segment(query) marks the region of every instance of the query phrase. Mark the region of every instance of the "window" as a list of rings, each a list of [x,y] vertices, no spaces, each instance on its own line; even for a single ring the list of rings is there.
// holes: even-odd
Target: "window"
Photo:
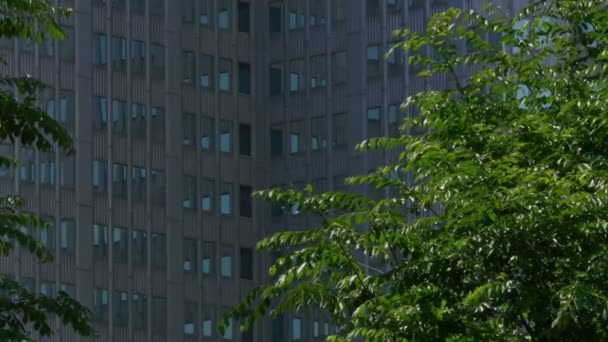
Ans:
[[[300,85],[300,77],[299,73],[295,72],[290,72],[290,89],[289,87],[290,92],[295,92],[299,91]]]
[[[367,108],[367,120],[368,124],[367,131],[367,138],[382,136],[381,115],[381,107],[375,107],[373,108]]]
[[[397,137],[400,135],[399,128],[400,125],[399,120],[399,106],[395,104],[388,106],[388,125],[389,133],[388,131],[389,136],[393,137]]]
[[[124,164],[114,163],[113,166],[112,178],[113,184],[113,196],[120,198],[126,198],[127,194],[128,169],[128,167]]]
[[[183,131],[183,144],[189,146],[194,146],[196,139],[195,140],[196,132],[195,113],[183,113],[183,121],[182,125]]]
[[[146,6],[145,5],[145,0],[131,0],[130,5],[131,3],[131,13],[139,14],[143,14],[145,11]]]
[[[370,17],[376,17],[380,15],[380,5],[379,0],[367,0],[367,11],[368,19],[370,19]],[[388,0],[386,1],[390,1],[392,0]]]
[[[283,128],[277,125],[273,125],[271,128],[270,136],[271,148],[271,156],[281,156],[283,153]]]
[[[209,318],[204,318],[202,324],[202,335],[205,337],[212,337],[213,335],[213,323],[211,319]]]
[[[284,319],[283,315],[279,315],[277,316],[272,318],[272,342],[282,342],[285,340],[284,323]]]
[[[60,223],[60,245],[61,253],[65,255],[74,255],[75,249],[75,224],[73,220],[69,219],[63,219]]]
[[[167,330],[167,302],[166,298],[162,297],[152,297],[152,331],[156,334],[165,335]]]
[[[231,122],[226,120],[222,120],[220,123],[220,147],[219,145],[220,152],[229,153],[232,151],[232,137],[231,139],[232,131],[232,124]]]
[[[252,248],[240,248],[240,279],[253,280],[253,263]]]
[[[132,295],[133,325],[136,330],[142,330],[146,328],[147,324],[147,298],[145,294],[135,293]]]
[[[112,237],[113,235],[113,263],[126,264],[128,259],[128,233],[126,228],[114,227]]]
[[[224,334],[223,335],[223,339],[228,340],[232,340],[233,338],[233,320],[234,319],[230,318],[225,328]]]
[[[59,103],[59,117],[57,118],[60,123],[64,124],[64,126],[71,127],[74,121],[74,95],[73,91],[67,90],[62,90],[60,94]]]
[[[367,46],[367,73],[368,77],[376,77],[380,75],[380,47],[377,45]]]
[[[250,64],[248,63],[240,63],[238,64],[239,68],[239,86],[238,84],[239,89],[239,93],[248,95],[251,91],[251,77]]]
[[[165,52],[164,46],[157,44],[152,43],[150,49],[150,75],[153,80],[164,80],[165,75],[164,74],[165,58],[164,54]]]
[[[312,56],[310,62],[310,89],[322,88],[326,86],[326,76],[327,74],[325,56],[323,55],[319,55],[315,56]]]
[[[305,147],[304,137],[305,127],[305,121],[295,121],[291,122],[290,129],[290,154],[296,154],[305,152],[306,148]]]
[[[165,115],[163,107],[152,107],[151,112],[151,137],[153,142],[156,143],[163,144],[165,141]]]
[[[239,187],[240,207],[239,205],[240,211],[240,217],[252,218],[252,186],[242,185]]]
[[[221,59],[219,69],[220,67],[219,76],[219,89],[225,91],[231,91],[231,73],[232,65],[230,60],[226,59]]]
[[[182,0],[182,21],[185,23],[191,23],[194,21],[195,9],[195,4],[194,0]]]
[[[338,85],[342,84],[346,82],[348,72],[347,65],[347,60],[346,51],[340,51],[332,54],[332,60],[333,82],[334,85]]]
[[[35,155],[34,150],[30,149],[23,149],[22,154],[20,158],[21,166],[19,170],[20,176],[21,181],[34,183],[36,176],[36,165],[34,161],[35,159]]]
[[[74,59],[75,44],[74,27],[62,27],[64,34],[64,39],[59,41],[58,42],[58,47],[59,55],[62,60],[69,61],[73,61]]]
[[[297,318],[294,318],[292,321],[292,340],[301,340],[302,336],[302,330],[301,323],[302,325],[301,319]]]
[[[318,338],[319,336],[319,323],[316,319],[313,323],[313,338]]]
[[[112,67],[113,71],[126,71],[127,48],[127,44],[126,39],[122,37],[112,36],[111,41],[111,49]]]
[[[201,206],[201,210],[205,212],[209,212],[213,211],[214,186],[214,181],[209,179],[204,179],[203,182],[202,187]]]
[[[311,118],[311,147],[312,151],[321,151],[326,149],[327,145],[327,134],[326,119],[323,117]]]
[[[133,264],[141,266],[145,265],[147,261],[147,232],[140,230],[135,230],[135,228],[132,232],[132,244],[131,242],[132,250],[132,256]]]
[[[229,0],[219,0],[218,2],[220,7],[218,11],[218,26],[220,30],[229,30],[231,24],[230,19],[231,1]]]
[[[146,181],[146,169],[138,166],[132,166],[132,193],[134,198],[140,200],[144,200],[146,195],[147,186]]]
[[[205,26],[210,26],[214,23],[212,22],[213,4],[213,0],[199,0],[199,8],[200,12],[199,17],[199,24]]]
[[[221,276],[226,277],[232,277],[232,248],[227,246],[223,246],[225,247],[222,247],[221,266]]]
[[[269,32],[272,33],[278,33],[282,31],[282,9],[280,4],[276,3],[271,3],[269,6]]]
[[[97,114],[96,127],[99,128],[104,128],[107,126],[108,120],[108,103],[107,98],[98,96],[95,98],[95,102]],[[53,107],[54,109],[54,104]]]
[[[183,178],[183,208],[188,209],[194,209],[196,206],[196,180],[194,176],[184,175]]]
[[[204,241],[203,244],[201,268],[204,275],[214,274],[215,268],[215,243],[211,242]]]
[[[404,52],[402,47],[395,47],[395,44],[391,44],[392,52],[387,56],[388,72],[388,76],[402,77],[402,75],[404,68]]]
[[[243,156],[252,156],[252,137],[251,126],[248,124],[239,124],[239,154]]]
[[[94,308],[93,313],[95,317],[95,321],[100,322],[108,322],[108,293],[107,289],[97,288],[94,292]]]
[[[184,239],[183,254],[183,269],[185,273],[189,273],[196,272],[197,268],[197,241],[193,239]]]
[[[164,18],[164,4],[165,0],[149,0],[150,8],[149,7],[150,14],[152,17],[156,17],[161,19]]]
[[[163,171],[159,170],[152,169],[150,174],[151,192],[152,190],[151,197],[153,203],[164,203],[165,199],[165,176]]]
[[[183,329],[184,335],[190,336],[195,334],[195,322],[197,322],[197,314],[198,310],[196,302],[185,302],[184,305],[184,320]]]
[[[114,313],[113,318],[113,322],[115,326],[126,326],[128,323],[128,292],[120,291],[114,291],[113,299],[113,309]]]
[[[145,71],[146,59],[146,55],[145,42],[137,40],[132,40],[131,45],[131,70],[134,75],[142,75]]]
[[[55,289],[55,285],[53,282],[47,281],[41,281],[40,288],[40,294],[45,296],[47,297],[54,298],[56,295]]]
[[[200,60],[200,77],[199,81],[201,87],[206,88],[213,88],[214,80],[213,82],[214,68],[214,63],[213,56],[205,55],[201,55]]]
[[[146,139],[146,109],[145,105],[139,103],[133,102],[131,105],[131,136],[136,139]]]
[[[250,6],[248,2],[243,1],[239,1],[238,6],[238,28],[239,32],[246,33],[250,32]]]
[[[328,336],[329,334],[329,325],[328,323],[324,323],[324,336]]]
[[[183,51],[183,62],[182,66],[183,70],[182,83],[189,85],[194,85],[195,75],[195,53],[192,51],[185,50],[187,51]]]
[[[220,199],[220,213],[223,215],[228,215],[232,214],[232,202],[231,198],[232,190],[232,184],[228,183],[222,183],[221,185],[220,192],[221,190]]]
[[[269,91],[271,95],[281,94],[283,90],[283,71],[282,65],[278,64],[274,64],[270,66],[269,77]]]
[[[289,30],[293,30],[297,29],[297,13],[294,11],[290,11],[289,14]]]
[[[60,181],[60,186],[67,188],[74,188],[75,182],[75,159],[72,155],[68,157],[62,157],[59,163]]]
[[[347,121],[347,117],[346,113],[340,113],[338,114],[334,114],[332,120],[332,147],[343,147],[347,145],[347,126],[346,128]]]
[[[112,119],[113,133],[126,134],[127,127],[126,123],[127,119],[127,111],[126,102],[124,101],[114,99],[112,102]]]
[[[108,256],[108,229],[106,225],[94,224],[93,227],[93,253],[95,260],[102,261],[107,260]]]
[[[93,59],[93,64],[98,65],[106,65],[108,56],[107,55],[107,39],[105,34],[101,33],[94,33]]]
[[[166,267],[167,258],[166,253],[166,237],[164,234],[154,233],[152,235],[151,247],[154,252],[152,255],[152,266],[157,269],[164,270]]]
[[[106,161],[93,160],[93,187],[95,192],[100,193],[105,193],[107,189],[106,183],[107,183],[107,165]]]
[[[213,149],[214,143],[214,119],[209,117],[203,116],[201,119],[201,131],[202,133],[200,141],[201,149],[208,151]]]
[[[41,184],[45,184],[54,185],[55,183],[55,158],[54,154],[46,153],[40,153],[39,177]]]
[[[347,0],[334,0],[333,2],[332,0],[331,14],[331,18],[332,16],[334,26],[336,26],[344,22],[345,21],[346,7]]]
[[[55,231],[54,227],[55,223],[53,218],[45,218],[45,222],[40,231],[40,239],[43,245],[48,249],[54,252],[55,248]]]

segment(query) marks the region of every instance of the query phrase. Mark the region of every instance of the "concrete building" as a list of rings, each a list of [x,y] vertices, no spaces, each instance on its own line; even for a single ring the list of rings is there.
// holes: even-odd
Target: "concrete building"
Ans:
[[[403,114],[398,107],[407,95],[426,89],[449,86],[445,79],[420,79],[406,63],[402,51],[384,60],[383,55],[392,45],[391,31],[404,26],[421,31],[433,12],[450,7],[481,7],[482,0],[57,0],[58,4],[75,8],[73,17],[61,21],[67,33],[67,40],[36,45],[20,41],[3,41],[0,46],[8,64],[1,69],[6,75],[30,74],[51,86],[40,94],[40,105],[72,133],[77,154],[46,153],[11,145],[0,145],[0,153],[23,161],[18,170],[0,170],[0,192],[21,194],[28,200],[26,209],[52,221],[54,230],[34,233],[56,252],[55,262],[42,266],[27,252],[18,251],[9,258],[0,258],[0,273],[10,274],[33,290],[51,295],[63,289],[94,311],[100,341],[213,341],[220,317],[257,283],[265,279],[269,258],[254,254],[255,241],[277,229],[309,227],[313,220],[294,209],[282,210],[249,200],[252,190],[276,186],[303,186],[310,183],[320,190],[342,189],[345,176],[367,172],[393,158],[390,154],[357,154],[353,145],[371,136],[395,135]],[[332,329],[328,321],[320,315],[308,314],[262,323],[250,334],[242,335],[234,324],[223,340],[246,341],[318,341]],[[78,341],[71,331],[58,324],[53,341]],[[508,8],[519,1],[505,1]]]

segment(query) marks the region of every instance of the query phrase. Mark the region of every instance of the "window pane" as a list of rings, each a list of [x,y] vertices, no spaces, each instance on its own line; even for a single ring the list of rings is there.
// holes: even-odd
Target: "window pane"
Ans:
[[[127,229],[124,228],[114,227],[113,232],[113,259],[114,263],[119,263],[126,264],[128,256],[128,240]]]
[[[209,242],[205,241],[203,244],[202,257],[202,261],[201,266],[203,274],[213,274],[215,270],[215,259],[216,261],[215,253],[216,253],[215,249],[215,245],[213,242]]]
[[[270,136],[271,144],[271,156],[281,156],[283,152],[283,131],[281,127],[277,126],[273,126],[271,129],[271,138]]]
[[[222,120],[220,126],[220,152],[224,152],[227,153],[231,152],[232,143],[231,139],[232,131],[232,124],[230,121]]]
[[[201,209],[206,212],[210,212],[213,210],[214,204],[213,206],[214,192],[214,181],[209,179],[204,179],[203,182],[202,186]]]
[[[282,9],[280,5],[281,4],[270,4],[269,9],[269,32],[273,33],[277,33],[282,31]]]
[[[220,202],[220,213],[224,215],[230,215],[232,212],[231,193],[232,195],[232,184],[226,183],[222,183],[221,187]]]
[[[196,272],[197,268],[197,241],[193,239],[184,239],[183,254],[183,270],[187,273]]]
[[[134,265],[145,265],[147,260],[147,233],[143,231],[139,230],[132,230],[132,251],[133,255],[132,256]]]
[[[226,246],[222,248],[221,265],[221,275],[225,277],[232,277],[232,248]]]
[[[252,187],[245,185],[241,185],[239,191],[240,201],[240,217],[252,218]]]
[[[241,279],[253,280],[253,263],[252,248],[240,248],[240,275]]]
[[[248,2],[240,1],[239,0],[238,9],[238,26],[239,32],[245,32],[245,33],[250,31],[250,6]]]
[[[231,89],[231,74],[232,66],[231,61],[226,59],[222,59],[220,62],[219,83],[219,89],[225,91],[230,91]]]
[[[239,151],[240,155],[247,156],[252,156],[252,137],[251,126],[247,124],[239,124]]]
[[[282,93],[283,88],[282,67],[277,64],[270,66],[269,75],[269,87],[270,87],[269,91],[271,95],[278,94]]]
[[[69,219],[63,219],[60,224],[60,244],[61,252],[66,255],[74,255],[75,249],[75,224],[73,220]]]
[[[166,238],[164,234],[152,233],[152,249],[155,253],[152,253],[152,260],[154,268],[164,270],[166,267],[167,258],[166,253]]]
[[[113,300],[113,309],[114,313],[113,318],[113,322],[115,326],[126,326],[128,323],[128,293],[123,291],[114,291]]]
[[[301,325],[301,319],[297,318],[294,318],[292,321],[292,340],[299,340],[302,338]]]
[[[213,56],[205,55],[201,55],[200,64],[200,86],[204,88],[213,88],[214,86],[213,76],[214,72],[214,63]]]
[[[238,85],[239,89],[239,93],[244,94],[250,94],[251,90],[251,79],[250,64],[246,63],[239,63],[239,83]]]

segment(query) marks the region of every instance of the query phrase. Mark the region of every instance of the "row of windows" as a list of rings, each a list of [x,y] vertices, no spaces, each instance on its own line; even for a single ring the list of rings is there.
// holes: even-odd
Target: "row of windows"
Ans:
[[[95,106],[95,116],[93,121],[95,129],[107,129],[111,121],[112,130],[113,134],[127,134],[127,130],[130,129],[132,138],[145,140],[147,135],[146,121],[149,116],[151,133],[151,140],[155,143],[165,143],[165,117],[164,108],[160,107],[152,107],[149,114],[147,113],[146,106],[140,103],[132,102],[129,110],[127,102],[119,99],[113,99],[110,103],[107,97],[96,96],[94,100]]]
[[[233,125],[232,121],[226,120],[220,120],[219,125],[219,138],[217,142],[215,140],[215,119],[207,116],[203,116],[199,118],[201,131],[200,142],[200,148],[204,151],[211,151],[216,149],[216,143],[221,153],[231,153],[233,150]],[[186,146],[196,146],[197,115],[193,113],[183,113],[183,144]],[[252,156],[252,132],[251,125],[242,123],[238,125],[238,153],[242,156]]]
[[[196,9],[198,5],[198,23],[202,26],[210,28],[214,27],[214,19],[213,0],[182,0],[182,20],[184,24],[193,24],[196,19]],[[232,0],[218,0],[218,8],[215,16],[218,29],[223,30],[230,30],[232,23]],[[250,32],[250,3],[243,1],[238,1],[237,12],[237,28],[239,32],[247,33]]]
[[[24,53],[34,53],[36,45],[37,47],[39,56],[44,58],[58,55],[59,59],[63,61],[73,61],[75,54],[75,48],[74,31],[73,27],[63,26],[61,27],[64,32],[65,38],[58,41],[50,39],[46,39],[39,43],[36,43],[31,40],[17,40],[17,45],[20,51]],[[14,40],[0,39],[0,49],[14,49]]]
[[[283,316],[279,316],[272,319],[272,342],[295,341],[300,341],[304,339],[309,335],[314,339],[319,339],[327,336],[331,333],[335,332],[335,329],[327,322],[322,322],[317,319],[313,320],[310,326],[310,335],[306,331],[304,327],[306,323],[302,318],[296,317],[292,318],[290,322],[291,337],[290,339],[286,338],[284,328],[285,330],[285,320]]]
[[[73,256],[75,252],[75,223],[73,219],[62,218],[59,222],[59,229],[56,229],[54,217],[46,216],[42,218],[45,223],[43,227],[34,228],[30,227],[23,227],[22,231],[27,234],[40,240],[45,247],[53,252],[58,248],[61,255],[68,256]]]
[[[233,215],[233,185],[230,183],[220,182],[219,211],[220,215]],[[210,179],[203,179],[202,184],[200,200],[200,209],[204,212],[210,213],[214,211],[214,180]],[[184,192],[183,207],[186,209],[193,209],[197,207],[197,189],[196,178],[192,176],[184,175]],[[253,213],[252,200],[252,188],[247,185],[239,185],[239,216],[245,218],[251,218]]]
[[[119,198],[126,198],[128,191],[129,168],[127,164],[113,163],[110,172],[111,172],[112,192],[113,196]],[[108,168],[107,161],[101,160],[93,160],[92,165],[92,177],[93,189],[95,193],[104,194],[108,192]],[[145,167],[135,165],[131,167],[131,190],[134,198],[142,200],[146,198],[147,190],[147,183],[148,175]],[[151,199],[153,203],[164,203],[165,199],[165,179],[164,172],[160,170],[152,169],[150,175]]]
[[[285,142],[284,132],[286,129],[283,124],[272,124],[270,131],[270,152],[271,156],[282,156],[285,151],[284,144],[288,146],[288,153],[292,155],[306,152],[309,147],[313,152],[325,150],[327,147],[328,134],[327,125],[327,118],[323,117],[317,117],[310,120],[310,129],[308,132],[305,120],[293,121],[288,124],[289,137],[287,142]],[[398,136],[399,132],[399,105],[393,104],[388,106],[388,115],[386,119],[383,119],[383,111],[381,107],[373,107],[367,109],[367,121],[368,125],[367,132],[367,137],[376,137],[383,136],[382,120],[388,120],[389,132],[389,136]],[[346,146],[348,142],[347,113],[337,113],[332,116],[331,124],[332,140],[331,144],[333,148],[340,148]],[[305,139],[306,135],[310,138]]]
[[[182,79],[183,84],[194,86],[198,75],[198,84],[203,88],[213,89],[215,86],[215,79],[217,78],[217,86],[219,90],[228,92],[232,91],[232,71],[233,67],[231,59],[220,58],[218,66],[219,70],[216,76],[215,71],[214,56],[203,54],[199,55],[199,61],[198,65],[199,71],[197,75],[196,71],[197,65],[194,51],[183,50]],[[238,93],[247,95],[251,93],[251,68],[250,63],[238,62]]]
[[[108,36],[104,33],[96,32],[93,35],[93,64],[97,66],[105,66],[110,63],[114,71],[121,71],[123,72],[127,70],[127,50],[129,47],[126,38],[118,36],[111,36],[108,40]],[[156,43],[151,43],[149,47],[150,75],[153,80],[164,80],[165,57],[164,46]],[[134,39],[130,41],[131,57],[131,72],[134,76],[143,75],[146,69],[146,56],[148,52],[144,41]]]
[[[47,186],[54,187],[58,179],[59,184],[62,188],[73,189],[75,184],[75,164],[74,157],[62,157],[57,163],[54,154],[45,153],[40,155],[38,164],[35,161],[35,150],[23,149],[19,158],[20,164],[18,171],[18,177],[22,183],[35,183],[37,178],[41,186]],[[0,169],[0,177],[8,177],[12,178],[13,174],[10,168],[3,165]],[[12,146],[4,145],[0,145],[0,151],[5,150],[12,149]],[[12,156],[12,153],[0,153],[2,156]]]
[[[201,242],[200,255],[197,253],[199,249],[198,241],[194,239],[184,239],[183,252],[183,269],[185,273],[198,273],[200,268],[200,272],[205,275],[215,275],[219,269],[219,275],[231,279],[234,275],[234,267],[233,262],[234,249],[227,245],[222,245],[220,249],[220,259],[216,259],[216,246],[214,242],[205,241]],[[128,264],[129,247],[131,250],[132,265],[139,266],[145,266],[148,262],[147,243],[148,235],[144,230],[131,229],[130,239],[128,229],[123,227],[113,227],[111,231],[112,255],[112,262],[116,264]],[[96,262],[107,262],[109,258],[110,231],[107,225],[99,224],[93,224],[93,251]],[[154,269],[165,270],[167,265],[167,257],[166,234],[152,233],[150,242],[152,250],[150,262]],[[240,279],[253,280],[253,259],[252,248],[240,248],[239,259]],[[73,224],[71,225],[71,245],[73,250]],[[216,264],[219,260],[219,268]],[[200,259],[200,266],[197,264]]]

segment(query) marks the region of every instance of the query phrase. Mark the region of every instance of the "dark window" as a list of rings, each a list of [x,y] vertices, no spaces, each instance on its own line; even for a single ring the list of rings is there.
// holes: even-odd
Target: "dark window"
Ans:
[[[282,31],[282,9],[279,5],[271,4],[269,8],[269,31],[272,33],[277,33]]]
[[[252,248],[240,248],[240,275],[241,279],[253,280],[253,263]]]
[[[286,339],[284,339],[285,334],[284,329],[284,318],[282,315],[278,315],[272,319],[272,342],[282,342]]]
[[[166,238],[164,234],[152,233],[152,251],[154,251],[152,254],[152,261],[154,268],[159,269],[165,269],[167,260],[166,251]]]
[[[251,148],[252,141],[252,137],[251,126],[248,124],[239,124],[239,151],[240,155],[247,156],[252,156],[252,146]]]
[[[271,144],[271,156],[281,156],[283,152],[283,130],[279,127],[275,127],[277,126],[271,128],[270,136]]]
[[[334,114],[333,118],[332,127],[332,147],[344,147],[347,143],[347,127],[346,129],[347,118],[346,113],[341,113],[337,114]]]
[[[213,0],[200,0],[199,7],[200,12],[199,17],[199,22],[200,24],[205,26],[209,26],[213,24],[212,20],[213,16],[212,17],[213,10],[212,6],[213,4]]]
[[[269,90],[271,95],[274,94],[278,94],[282,93],[283,74],[282,69],[279,65],[271,65],[269,75]]]
[[[239,32],[249,32],[250,30],[250,6],[248,2],[240,1],[238,5],[238,26]]]
[[[369,138],[382,136],[382,130],[381,121],[382,111],[380,107],[374,107],[372,108],[368,108],[367,113],[368,128],[367,137]]]
[[[152,329],[153,333],[159,334],[165,336],[167,329],[167,302],[166,298],[162,297],[153,297],[152,302]]]
[[[194,146],[196,143],[196,124],[195,126],[196,121],[195,114],[191,113],[183,113],[183,145]]]
[[[239,190],[240,202],[240,216],[248,218],[252,217],[252,190],[251,186],[241,185]]]
[[[182,21],[185,22],[190,23],[194,21],[195,9],[195,5],[194,0],[182,0]]]
[[[183,53],[183,59],[182,63],[183,73],[183,79],[182,81],[184,84],[193,85],[195,84],[194,79],[195,81],[195,55],[193,51],[184,50]]]
[[[193,239],[184,239],[183,254],[183,269],[185,273],[197,273],[197,241]]]
[[[347,58],[346,51],[340,51],[332,54],[332,65],[333,81],[334,85],[340,84],[346,82],[348,72],[347,67]]]
[[[380,5],[379,0],[367,0],[367,12],[368,18],[372,16],[378,16],[380,13]]]
[[[248,63],[239,63],[239,70],[238,68],[239,74],[238,73],[239,81],[238,88],[240,94],[250,94],[251,90],[251,77],[250,64]]]

